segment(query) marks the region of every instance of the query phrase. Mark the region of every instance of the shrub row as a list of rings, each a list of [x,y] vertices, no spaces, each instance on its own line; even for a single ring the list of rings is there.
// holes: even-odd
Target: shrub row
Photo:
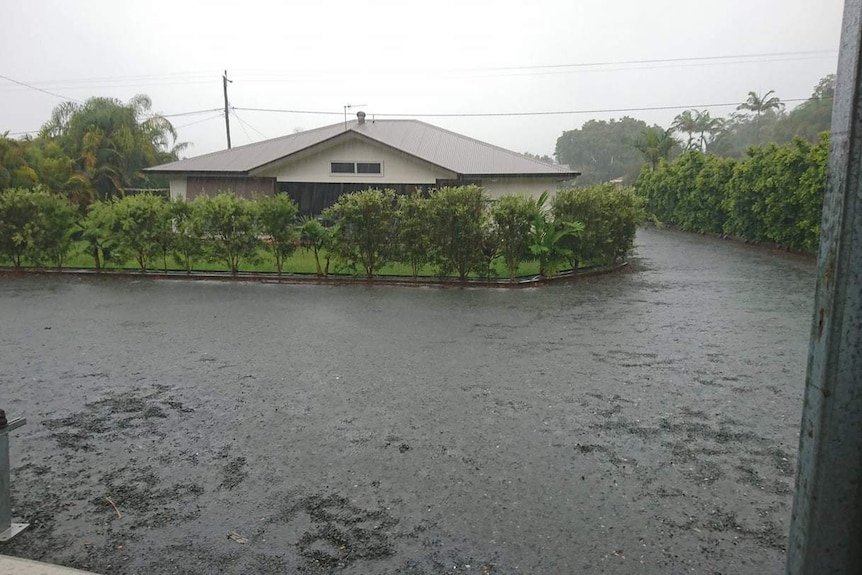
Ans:
[[[686,152],[672,163],[662,163],[655,171],[643,171],[635,186],[638,195],[642,197],[648,214],[663,222],[694,232],[726,234],[753,241],[776,243],[795,250],[810,252],[815,250],[819,242],[821,214],[825,190],[829,140],[828,134],[823,134],[817,145],[797,138],[791,145],[779,146],[774,144],[751,147],[743,160],[735,160],[695,151]]]
[[[493,275],[494,263],[501,258],[513,279],[522,260],[538,260],[542,274],[551,275],[566,263],[574,268],[586,263],[609,263],[629,253],[641,212],[633,191],[609,186],[560,190],[547,210],[545,195],[537,200],[524,196],[506,196],[491,203],[481,187],[471,186],[434,189],[429,194],[396,195],[393,191],[372,189],[344,195],[319,218],[299,218],[296,204],[283,194],[249,201],[229,194],[173,202],[147,193],[92,204],[83,217],[67,199],[41,190],[10,189],[0,193],[0,256],[19,268],[23,262],[61,267],[75,239],[84,241],[98,271],[109,261],[122,262],[134,261],[141,272],[158,267],[167,270],[169,259],[189,272],[202,262],[217,263],[236,274],[242,264],[258,263],[262,247],[272,252],[278,273],[282,273],[285,260],[299,247],[312,252],[318,275],[328,275],[332,259],[342,268],[371,277],[389,262],[408,265],[415,277],[427,265],[440,276]]]

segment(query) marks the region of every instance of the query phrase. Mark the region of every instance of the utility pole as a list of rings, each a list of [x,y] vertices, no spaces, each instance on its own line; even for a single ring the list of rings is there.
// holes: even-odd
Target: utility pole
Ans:
[[[799,460],[792,520],[787,552],[787,573],[791,575],[862,573],[862,401],[862,0],[845,0],[839,59],[831,128],[831,141],[818,262],[814,316],[812,326],[799,448]]]
[[[224,105],[224,113],[226,130],[227,142],[227,148],[231,150],[231,141],[229,119],[229,105],[227,88],[227,84],[233,82],[227,78],[227,72],[225,69],[223,77]]]

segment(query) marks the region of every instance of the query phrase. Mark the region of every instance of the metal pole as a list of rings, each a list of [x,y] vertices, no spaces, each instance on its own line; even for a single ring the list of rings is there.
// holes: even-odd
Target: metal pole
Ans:
[[[7,541],[25,529],[29,524],[12,523],[11,519],[10,485],[10,469],[8,435],[10,431],[22,426],[27,422],[24,418],[17,418],[6,422],[5,413],[0,409],[0,542]]]
[[[227,148],[231,150],[231,140],[229,120],[229,105],[227,88],[227,84],[233,82],[227,78],[227,70],[224,71],[223,80],[224,104],[224,111],[226,131],[227,141]]]
[[[788,550],[787,573],[791,575],[838,573],[862,573],[862,73],[862,0],[846,0],[832,121],[832,134],[817,275],[814,315],[809,353],[795,498]]]

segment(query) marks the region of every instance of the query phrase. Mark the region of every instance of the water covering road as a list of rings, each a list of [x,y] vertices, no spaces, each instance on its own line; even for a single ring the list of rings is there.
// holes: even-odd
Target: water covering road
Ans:
[[[2,278],[0,285],[0,406],[30,422],[12,437],[14,509],[34,525],[0,552],[108,573],[720,573],[777,573],[783,571],[814,284],[813,259],[671,231],[643,230],[630,270],[578,282],[525,290],[338,287],[54,277]]]

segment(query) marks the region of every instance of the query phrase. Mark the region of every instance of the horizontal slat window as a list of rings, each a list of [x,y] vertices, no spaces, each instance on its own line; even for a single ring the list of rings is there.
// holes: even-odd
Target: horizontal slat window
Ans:
[[[331,162],[331,174],[353,174],[374,175],[378,175],[382,174],[382,162]]]
[[[381,163],[377,162],[370,163],[366,162],[358,162],[356,165],[356,173],[361,174],[381,174]]]
[[[355,162],[331,162],[331,173],[336,174],[351,174],[356,173],[355,166]]]

